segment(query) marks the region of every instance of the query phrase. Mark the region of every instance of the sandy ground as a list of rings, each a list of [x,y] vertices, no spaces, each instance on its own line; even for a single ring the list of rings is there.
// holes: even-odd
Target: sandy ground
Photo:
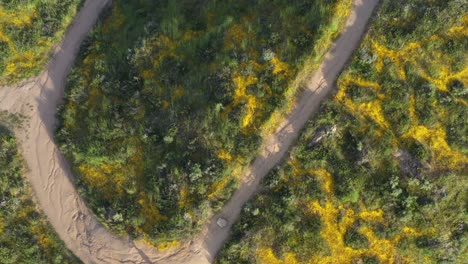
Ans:
[[[56,110],[63,96],[66,77],[74,61],[80,45],[91,29],[102,10],[109,4],[111,0],[87,0],[85,4],[69,28],[62,43],[56,50],[45,72],[38,77],[17,87],[0,87],[0,109],[25,115],[28,119],[23,129],[15,131],[21,147],[21,151],[29,169],[25,175],[32,185],[37,201],[58,234],[70,250],[86,263],[210,263],[229,236],[231,225],[238,219],[242,207],[256,192],[262,178],[281,161],[307,121],[318,108],[321,102],[333,88],[335,80],[359,44],[367,23],[379,0],[356,0],[343,32],[326,55],[319,69],[314,74],[303,93],[299,97],[294,108],[287,116],[273,135],[265,139],[259,155],[246,171],[244,179],[236,192],[222,210],[208,221],[200,234],[177,249],[160,252],[140,241],[132,241],[128,238],[115,236],[100,224],[82,200],[75,188],[70,167],[58,149],[54,141],[54,130],[56,123]],[[221,229],[215,222],[221,217],[227,220],[227,226]]]

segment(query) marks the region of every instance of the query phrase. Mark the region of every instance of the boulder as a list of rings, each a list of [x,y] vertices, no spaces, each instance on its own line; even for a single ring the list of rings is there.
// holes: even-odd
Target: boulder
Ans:
[[[226,219],[222,218],[218,218],[217,222],[216,222],[219,227],[222,228],[226,227],[228,223]]]

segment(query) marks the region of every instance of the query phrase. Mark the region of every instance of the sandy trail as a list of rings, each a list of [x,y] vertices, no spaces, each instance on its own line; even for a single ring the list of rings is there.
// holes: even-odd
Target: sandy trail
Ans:
[[[280,125],[275,134],[265,139],[260,155],[248,169],[241,184],[225,207],[209,221],[198,236],[177,249],[159,252],[144,243],[113,235],[99,223],[80,197],[73,183],[73,176],[69,166],[54,142],[54,128],[56,124],[56,109],[63,96],[66,77],[73,63],[82,42],[93,26],[102,10],[109,4],[111,0],[87,0],[68,30],[61,45],[57,48],[45,72],[35,79],[17,87],[5,87],[0,90],[0,109],[25,115],[28,119],[24,128],[15,132],[21,147],[21,151],[29,169],[26,175],[31,184],[38,202],[55,230],[70,250],[86,263],[207,263],[212,262],[216,254],[229,236],[231,225],[238,219],[242,207],[256,192],[262,178],[281,161],[307,121],[318,108],[320,103],[333,88],[335,80],[358,45],[362,36],[365,32],[365,27],[379,0],[354,0],[354,5],[343,32],[326,55],[323,62],[297,101],[296,105]],[[215,223],[220,216],[228,221],[227,227],[221,228]]]

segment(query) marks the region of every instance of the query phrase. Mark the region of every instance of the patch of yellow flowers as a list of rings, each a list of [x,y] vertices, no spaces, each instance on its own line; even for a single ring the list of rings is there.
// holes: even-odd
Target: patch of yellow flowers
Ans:
[[[316,176],[320,183],[322,191],[325,195],[325,199],[321,201],[316,200],[309,203],[308,208],[309,212],[319,217],[322,221],[322,228],[320,235],[327,245],[330,251],[328,255],[311,256],[310,260],[304,263],[319,264],[340,264],[353,263],[352,261],[368,256],[372,256],[378,259],[380,263],[389,264],[394,263],[397,258],[410,261],[409,257],[399,256],[397,249],[398,244],[402,239],[409,238],[415,238],[424,235],[432,235],[434,230],[423,231],[419,231],[410,227],[405,227],[396,235],[392,238],[382,238],[377,236],[369,223],[376,223],[386,225],[382,209],[368,210],[361,202],[359,211],[352,210],[348,204],[341,204],[335,197],[333,189],[333,177],[328,171],[322,168],[307,170],[300,169],[300,165],[295,161],[293,161],[289,164],[293,167],[294,175],[298,175],[306,173]],[[261,248],[256,251],[256,258],[259,263],[272,264],[292,264],[303,263],[298,260],[294,253],[289,252],[284,254],[284,259],[276,257],[271,248]],[[346,245],[344,238],[347,231],[353,226],[356,221],[360,221],[362,224],[357,231],[361,234],[368,240],[368,247],[356,249]]]

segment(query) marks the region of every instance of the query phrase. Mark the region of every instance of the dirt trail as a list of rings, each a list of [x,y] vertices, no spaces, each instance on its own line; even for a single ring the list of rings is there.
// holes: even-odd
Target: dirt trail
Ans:
[[[115,236],[100,224],[81,199],[73,184],[73,176],[68,164],[61,154],[54,141],[54,132],[56,109],[63,96],[66,77],[74,61],[80,45],[94,24],[102,10],[109,4],[111,0],[87,0],[83,7],[68,30],[61,45],[57,48],[45,72],[34,80],[17,87],[5,87],[0,89],[0,109],[22,114],[29,118],[24,129],[15,132],[20,144],[22,154],[28,165],[29,171],[25,174],[31,184],[38,202],[55,230],[68,247],[85,263],[208,263],[213,261],[214,257],[229,235],[231,226],[238,218],[242,207],[257,191],[260,181],[270,170],[280,162],[312,114],[317,111],[320,103],[331,90],[337,77],[359,43],[367,22],[379,0],[354,0],[354,6],[343,32],[326,55],[320,67],[315,73],[304,92],[299,97],[295,107],[281,124],[275,134],[266,139],[259,156],[249,168],[242,183],[224,208],[209,221],[198,236],[178,249],[160,252],[142,242]],[[227,227],[221,228],[215,223],[220,216],[228,221]]]

